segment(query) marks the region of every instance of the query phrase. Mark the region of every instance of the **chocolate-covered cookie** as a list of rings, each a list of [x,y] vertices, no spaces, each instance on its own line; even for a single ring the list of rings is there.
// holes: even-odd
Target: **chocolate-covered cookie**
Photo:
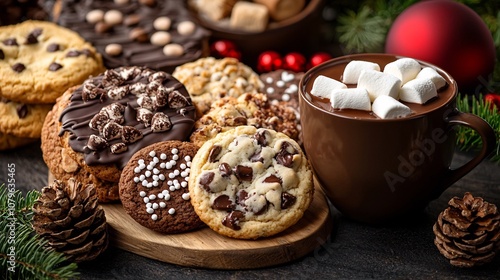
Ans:
[[[123,170],[119,185],[121,202],[127,213],[140,224],[153,230],[164,233],[178,233],[188,231],[202,227],[204,223],[199,219],[190,202],[190,196],[188,185],[192,160],[198,148],[191,143],[178,141],[166,141],[150,145],[135,153]]]
[[[312,172],[307,159],[299,146],[295,141],[284,134],[268,129],[258,129],[252,126],[240,126],[226,132],[218,134],[215,138],[209,140],[199,149],[192,162],[189,183],[189,189],[193,206],[200,219],[216,232],[231,237],[245,239],[254,239],[274,235],[286,229],[297,222],[309,206],[313,198],[314,189],[312,179]]]
[[[58,134],[57,139],[46,141],[61,141],[62,149],[68,157],[78,164],[78,168],[82,168],[100,180],[113,183],[117,186],[123,168],[135,152],[151,144],[168,140],[186,140],[189,136],[194,125],[195,109],[186,90],[182,84],[167,73],[142,67],[121,67],[114,69],[109,69],[99,76],[87,79],[82,85],[69,89],[58,101],[54,107],[53,111],[57,119],[57,125],[43,129],[56,129]],[[42,151],[50,148],[50,144],[42,144]],[[59,156],[59,161],[64,160]]]
[[[176,66],[193,61],[208,54],[208,32],[194,21],[186,7],[185,1],[177,0],[162,1],[158,0],[124,0],[120,1],[108,0],[95,1],[91,0],[73,0],[63,2],[59,12],[55,12],[54,16],[59,24],[77,31],[85,38],[91,42],[103,56],[105,66],[112,68],[123,66],[142,66],[171,73]]]

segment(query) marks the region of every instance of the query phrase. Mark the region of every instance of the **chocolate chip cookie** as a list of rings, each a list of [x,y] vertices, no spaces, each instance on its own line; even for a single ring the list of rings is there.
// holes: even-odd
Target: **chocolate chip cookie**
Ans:
[[[212,57],[197,59],[196,61],[182,65],[176,68],[172,75],[185,85],[197,109],[200,116],[207,113],[213,103],[224,97],[238,97],[245,93],[257,93],[263,85],[258,76],[250,67],[233,58],[228,58],[216,59]]]
[[[153,230],[164,233],[178,233],[193,230],[204,226],[203,222],[199,219],[190,202],[190,196],[188,185],[192,160],[198,148],[191,143],[178,141],[164,141],[147,146],[134,154],[123,170],[119,185],[121,201],[126,212],[138,223]]]
[[[214,102],[208,112],[195,122],[195,128],[189,140],[200,147],[206,141],[215,137],[218,133],[226,131],[238,126],[247,125],[251,125],[258,128],[269,128],[281,132],[294,139],[298,139],[299,134],[295,112],[291,109],[279,104],[272,104],[268,99],[266,95],[258,93],[245,93],[238,97],[225,97]]]
[[[300,147],[295,141],[284,134],[268,129],[262,128],[258,129],[252,126],[240,126],[226,132],[218,134],[215,138],[207,141],[199,150],[193,159],[191,167],[191,173],[188,186],[191,196],[191,202],[200,219],[216,232],[230,237],[244,239],[255,239],[274,235],[288,228],[299,220],[312,201],[314,192],[312,173],[309,163]]]
[[[43,122],[47,114],[52,108],[52,104],[25,104],[0,98],[0,132],[6,134],[21,138],[40,138]]]
[[[102,59],[93,46],[73,31],[49,22],[37,21],[26,21],[19,24],[0,27],[0,97],[13,101],[28,104],[47,104],[54,103],[57,97],[61,96],[69,87],[79,84],[92,75],[97,75],[103,71]]]

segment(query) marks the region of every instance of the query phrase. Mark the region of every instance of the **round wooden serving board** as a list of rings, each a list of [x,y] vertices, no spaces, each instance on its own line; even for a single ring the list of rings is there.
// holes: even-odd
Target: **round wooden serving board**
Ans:
[[[315,192],[313,201],[302,217],[297,223],[286,230],[272,237],[254,240],[240,240],[223,236],[215,232],[208,227],[187,233],[177,234],[164,234],[153,231],[140,225],[128,215],[120,203],[108,204],[101,204],[105,212],[110,236],[110,244],[118,248],[149,258],[178,265],[216,269],[246,269],[266,267],[286,263],[302,257],[311,252],[326,242],[333,228],[333,221],[327,200],[317,181],[315,179]],[[54,180],[53,175],[49,173],[49,183]]]
[[[316,188],[314,200],[299,222],[280,234],[267,238],[255,240],[240,240],[227,237],[218,234],[209,228],[205,228],[191,232],[179,234],[163,234],[147,229],[136,222],[128,215],[120,204],[101,204],[105,211],[107,221],[109,225],[110,241],[112,245],[127,251],[150,258],[170,263],[186,266],[219,269],[245,269],[265,267],[285,263],[302,257],[325,243],[332,229],[332,219],[327,201],[322,191]]]

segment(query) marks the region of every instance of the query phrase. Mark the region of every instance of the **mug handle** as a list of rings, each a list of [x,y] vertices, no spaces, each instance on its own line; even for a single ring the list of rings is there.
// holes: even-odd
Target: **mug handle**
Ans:
[[[444,177],[441,185],[442,187],[441,191],[439,194],[468,173],[475,167],[480,164],[482,160],[486,158],[495,148],[496,144],[496,137],[495,132],[491,126],[483,119],[473,114],[460,112],[461,111],[456,111],[448,116],[446,121],[448,122],[449,126],[462,125],[473,129],[480,135],[482,142],[482,147],[478,154],[468,162],[461,166],[455,169],[450,168]]]

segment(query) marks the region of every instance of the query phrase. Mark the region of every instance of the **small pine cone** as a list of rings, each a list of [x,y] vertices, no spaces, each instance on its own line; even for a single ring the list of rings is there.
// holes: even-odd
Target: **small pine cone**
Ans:
[[[50,186],[42,188],[42,195],[35,203],[33,207],[34,214],[33,221],[33,227],[38,234],[48,240],[48,244],[57,251],[64,253],[69,260],[76,262],[88,261],[94,259],[107,248],[108,242],[108,238],[107,225],[104,210],[99,206],[95,189],[92,184],[83,185],[72,178],[65,183],[56,179]]]
[[[471,194],[467,192],[462,199],[455,197],[449,201],[449,207],[439,214],[438,221],[433,225],[433,230],[436,236],[434,242],[441,254],[445,256],[449,260],[452,265],[460,267],[470,267],[482,265],[491,261],[500,249],[500,215],[496,206],[485,201],[479,197],[474,198]]]

